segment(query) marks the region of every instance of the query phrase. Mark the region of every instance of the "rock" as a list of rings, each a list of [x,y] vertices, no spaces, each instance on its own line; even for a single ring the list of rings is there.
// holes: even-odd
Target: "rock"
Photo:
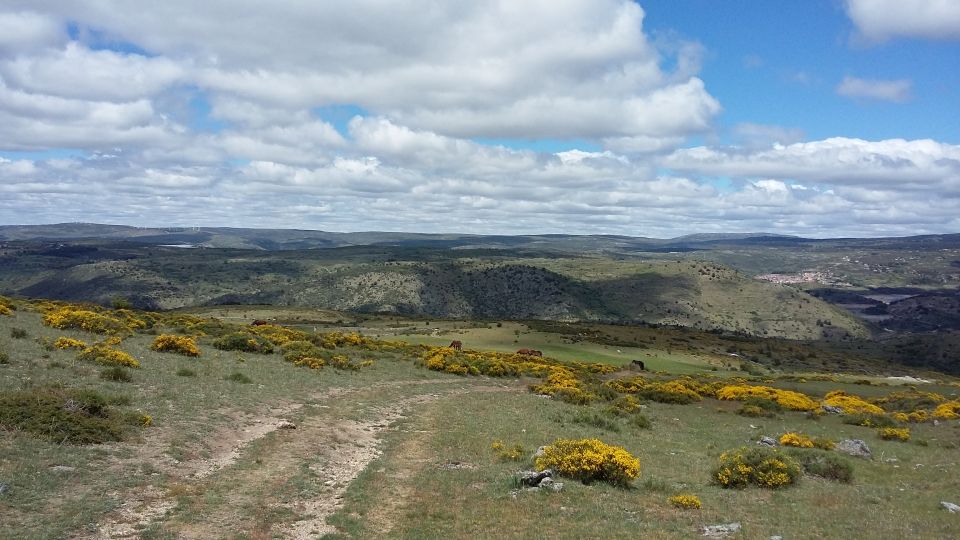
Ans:
[[[826,412],[834,414],[843,414],[844,410],[840,407],[828,405],[824,405],[823,404],[822,409]]]
[[[835,447],[835,450],[856,457],[862,457],[868,459],[872,459],[872,452],[864,441],[857,439],[846,439],[838,442]]]
[[[540,481],[538,489],[542,489],[551,490],[555,492],[558,492],[562,490],[564,484],[561,482],[555,482],[552,477],[547,477]]]
[[[776,440],[772,438],[767,436],[764,436],[760,438],[760,440],[756,443],[758,444],[768,446],[777,446],[777,443],[778,444]]]
[[[519,479],[521,486],[530,487],[539,487],[544,479],[551,478],[553,473],[551,469],[546,469],[543,471],[521,471]]]
[[[733,523],[713,525],[703,527],[703,536],[713,538],[724,538],[740,530],[741,526],[740,522],[733,522]]]
[[[783,537],[778,535],[773,536],[769,537],[769,540],[783,540]]]
[[[286,420],[281,420],[277,425],[277,429],[296,429],[297,427],[294,423]]]
[[[56,472],[70,472],[75,471],[75,467],[68,466],[62,465],[56,465],[51,467],[50,466],[50,470]]]
[[[951,513],[955,513],[960,512],[960,505],[955,504],[950,502],[942,501],[940,504],[942,508],[946,509]]]
[[[9,485],[5,483],[1,482],[0,483],[0,496],[1,496],[5,494],[9,491]]]
[[[545,454],[545,450],[546,446],[539,446],[534,455],[534,458],[538,458],[543,456]]]

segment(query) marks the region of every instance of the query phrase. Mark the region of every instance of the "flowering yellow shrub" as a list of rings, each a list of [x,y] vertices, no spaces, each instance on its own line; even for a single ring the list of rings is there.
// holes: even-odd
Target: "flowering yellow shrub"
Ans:
[[[298,366],[307,367],[313,369],[320,369],[326,365],[326,361],[322,358],[304,356],[297,359],[293,361],[293,365]]]
[[[934,392],[926,392],[912,389],[893,392],[885,396],[871,400],[875,404],[880,406],[889,411],[895,411],[906,412],[920,410],[928,410],[948,400],[945,396]]]
[[[765,386],[737,385],[731,385],[724,387],[717,391],[717,398],[723,400],[745,400],[752,397],[765,398],[776,402],[786,409],[802,411],[811,411],[819,408],[819,404],[804,394],[797,392]]]
[[[617,485],[626,485],[632,480],[638,477],[640,472],[640,461],[622,447],[608,445],[597,439],[564,440],[560,438],[551,445],[545,447],[541,456],[536,459],[537,470],[552,469],[558,474],[588,483],[592,481],[604,481]]]
[[[0,315],[5,316],[9,316],[13,314],[13,310],[9,306],[2,304],[0,304]]]
[[[743,488],[751,484],[767,488],[777,488],[787,486],[796,482],[800,475],[801,469],[800,464],[794,459],[773,448],[762,447],[744,448],[725,452],[720,456],[718,465],[713,474],[714,481],[721,486],[727,488]]]
[[[834,441],[828,438],[813,438],[813,446],[825,450],[833,450],[837,444]]]
[[[884,414],[884,410],[880,407],[874,404],[868,402],[857,396],[848,394],[843,391],[838,390],[827,393],[823,401],[823,405],[838,407],[842,408],[845,414],[865,413],[866,414]]]
[[[935,408],[932,414],[934,418],[946,420],[960,418],[960,400],[953,400],[941,404]]]
[[[674,506],[683,509],[700,509],[702,506],[700,499],[694,495],[676,495],[668,498],[668,501]]]
[[[554,368],[546,378],[544,383],[530,386],[531,391],[543,395],[549,395],[567,402],[578,404],[584,404],[597,399],[595,395],[585,390],[581,381],[575,376],[573,372],[565,368]]]
[[[280,346],[292,341],[303,341],[308,339],[308,334],[304,332],[277,325],[269,324],[266,325],[246,327],[246,331],[254,335],[259,336],[271,342],[272,344]]]
[[[892,414],[892,418],[897,421],[903,423],[922,423],[931,419],[931,415],[930,411],[921,409],[909,412],[897,412]]]
[[[789,432],[782,435],[779,439],[779,443],[784,446],[789,446],[801,448],[814,448],[814,443],[812,439],[805,435],[793,432]]]
[[[194,338],[186,336],[182,336],[167,334],[163,334],[156,337],[151,345],[151,349],[160,352],[171,352],[187,356],[196,357],[200,355],[200,351]]]
[[[45,325],[60,329],[76,329],[99,334],[116,334],[128,332],[132,330],[126,323],[117,318],[107,315],[88,310],[64,307],[47,312],[43,317],[42,321]]]
[[[0,296],[0,315],[12,315],[15,308],[11,300],[3,296]]]
[[[79,353],[77,357],[80,360],[97,362],[102,365],[115,365],[136,368],[140,367],[139,363],[132,355],[120,350],[111,348],[108,344],[98,343],[90,346]]]
[[[885,440],[891,440],[908,441],[910,438],[910,428],[880,428],[878,431],[878,435]]]
[[[66,337],[59,337],[54,341],[53,346],[58,349],[73,349],[82,350],[88,347],[86,343],[80,340],[75,339]]]

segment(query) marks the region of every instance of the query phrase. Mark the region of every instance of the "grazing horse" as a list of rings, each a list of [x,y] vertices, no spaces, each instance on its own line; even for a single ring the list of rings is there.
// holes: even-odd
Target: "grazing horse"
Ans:
[[[542,357],[542,351],[525,348],[523,348],[518,350],[516,354],[525,355],[531,356]]]
[[[635,366],[641,370],[645,370],[645,365],[643,361],[641,360],[634,360],[631,362],[631,366]]]
[[[457,351],[461,351],[462,349],[462,342],[459,340],[455,340],[450,343],[449,347]]]
[[[268,322],[264,320],[258,319],[253,321],[252,321],[251,325],[254,326],[261,326],[268,325]]]

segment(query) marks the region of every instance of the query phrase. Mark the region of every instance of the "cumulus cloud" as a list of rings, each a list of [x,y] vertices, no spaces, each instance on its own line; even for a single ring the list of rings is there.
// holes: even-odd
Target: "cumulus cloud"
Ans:
[[[218,225],[364,230],[452,231],[500,233],[571,232],[669,236],[691,232],[766,230],[824,236],[947,231],[959,226],[960,152],[956,146],[930,141],[831,139],[806,142],[798,129],[744,122],[731,130],[738,147],[682,147],[692,136],[712,132],[722,108],[699,75],[702,46],[670,36],[652,39],[644,31],[644,11],[629,0],[508,1],[391,3],[380,0],[359,0],[346,9],[333,3],[286,0],[269,4],[252,0],[167,1],[163,2],[8,0],[0,10],[0,151],[70,152],[76,157],[0,159],[0,223],[98,221],[146,225]],[[490,139],[536,140],[583,141],[590,148],[548,152],[477,142]],[[923,214],[910,229],[909,214]]]
[[[901,103],[908,102],[911,98],[912,81],[907,79],[891,80],[872,80],[846,76],[836,88],[837,93],[842,96],[856,98],[864,98]]]
[[[846,0],[845,6],[848,15],[862,37],[868,41],[878,42],[897,37],[906,37],[936,39],[960,39],[960,4],[954,0],[916,0],[912,1],[892,0]]]

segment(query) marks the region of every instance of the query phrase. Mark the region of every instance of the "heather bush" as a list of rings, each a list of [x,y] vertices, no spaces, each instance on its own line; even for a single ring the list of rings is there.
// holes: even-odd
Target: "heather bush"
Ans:
[[[95,444],[120,440],[130,427],[139,424],[140,415],[124,414],[113,408],[124,401],[109,398],[90,390],[67,389],[58,387],[46,387],[0,394],[0,428],[22,431],[61,444]]]
[[[270,354],[274,352],[274,347],[273,343],[261,336],[240,332],[236,332],[225,335],[213,342],[213,346],[220,350],[249,352],[263,354]]]
[[[820,450],[805,450],[801,451],[791,451],[790,455],[800,463],[804,473],[849,484],[853,478],[853,468],[849,461],[831,452]]]

